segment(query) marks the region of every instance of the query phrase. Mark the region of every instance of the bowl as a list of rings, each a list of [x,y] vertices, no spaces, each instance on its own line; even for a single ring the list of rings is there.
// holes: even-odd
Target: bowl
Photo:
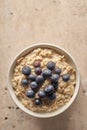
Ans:
[[[7,79],[8,85],[8,89],[13,100],[20,109],[21,109],[28,114],[34,116],[34,117],[43,118],[47,118],[52,117],[58,115],[62,113],[71,106],[71,105],[74,101],[78,93],[79,88],[80,84],[80,77],[78,67],[73,57],[64,49],[56,45],[55,45],[48,43],[37,43],[39,44],[34,44],[26,48],[19,53],[14,59],[10,66],[8,73]],[[64,54],[69,61],[71,65],[75,68],[76,72],[76,85],[74,93],[69,102],[63,106],[54,111],[50,112],[42,113],[44,112],[34,112],[28,109],[22,105],[22,104],[18,99],[15,94],[13,89],[11,79],[12,81],[13,70],[16,64],[16,60],[21,57],[25,55],[34,49],[39,48],[37,47],[45,48],[49,48],[59,52],[59,53]]]

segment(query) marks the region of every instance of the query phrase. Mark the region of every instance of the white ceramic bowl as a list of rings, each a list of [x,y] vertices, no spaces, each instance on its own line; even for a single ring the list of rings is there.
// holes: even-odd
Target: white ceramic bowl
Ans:
[[[11,96],[14,101],[20,109],[21,109],[28,114],[32,115],[33,116],[41,118],[45,118],[52,117],[58,115],[63,112],[67,109],[68,109],[75,99],[77,95],[79,89],[80,83],[80,77],[77,64],[76,63],[74,59],[67,51],[56,45],[51,44],[47,43],[37,43],[39,44],[35,44],[28,47],[23,50],[16,56],[11,65],[9,69],[8,76],[8,88]],[[65,105],[61,107],[56,110],[51,112],[43,113],[34,112],[28,109],[22,105],[22,104],[18,99],[15,94],[13,89],[11,79],[12,81],[13,70],[15,66],[16,62],[17,59],[24,55],[25,55],[31,51],[36,48],[39,48],[37,47],[49,48],[53,49],[59,52],[60,53],[65,55],[69,61],[71,65],[75,67],[76,71],[76,82],[75,91],[72,97],[69,102]]]

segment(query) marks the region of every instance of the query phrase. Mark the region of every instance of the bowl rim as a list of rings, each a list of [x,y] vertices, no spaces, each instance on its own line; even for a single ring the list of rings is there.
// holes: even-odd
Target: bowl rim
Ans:
[[[62,113],[69,108],[74,101],[77,96],[79,90],[80,84],[80,76],[79,72],[78,67],[75,60],[68,51],[58,45],[50,43],[46,43],[46,42],[44,43],[36,43],[32,45],[27,46],[26,48],[21,50],[13,59],[8,70],[7,77],[7,84],[10,95],[13,100],[18,107],[26,113],[32,116],[40,118],[47,118],[56,116]],[[63,109],[60,108],[60,112],[58,112],[59,108],[57,110],[50,112],[45,113],[41,114],[43,113],[34,112],[30,110],[23,106],[23,105],[17,98],[17,97],[14,92],[11,91],[14,91],[12,87],[12,84],[10,82],[10,78],[12,66],[13,66],[15,62],[18,57],[21,57],[21,54],[24,52],[26,52],[26,50],[36,48],[40,46],[43,46],[41,47],[46,46],[44,45],[48,46],[48,48],[54,47],[54,48],[58,49],[67,54],[72,61],[75,66],[77,79],[75,91],[72,97],[69,102],[65,105],[63,107],[65,108]]]

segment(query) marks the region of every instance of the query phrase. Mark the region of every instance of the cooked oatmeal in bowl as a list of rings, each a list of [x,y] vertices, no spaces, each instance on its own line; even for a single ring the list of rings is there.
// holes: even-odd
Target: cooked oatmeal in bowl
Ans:
[[[52,116],[56,115],[57,115],[58,110],[59,111],[63,112],[65,107],[67,109],[70,102],[73,102],[77,94],[79,87],[79,75],[77,78],[77,74],[78,74],[76,66],[74,62],[68,54],[63,50],[61,50],[61,48],[54,46],[56,45],[38,44],[40,45],[33,46],[27,49],[28,50],[25,49],[15,60],[15,61],[11,71],[10,69],[11,76],[10,74],[10,82],[12,89],[12,90],[17,101],[18,103],[19,101],[23,108],[23,109],[27,110],[27,114],[28,113],[35,116],[35,113],[38,118],[37,114],[41,115],[42,114],[44,116],[38,116],[41,117],[45,117],[44,115],[48,113],[48,114],[49,116],[46,117],[50,117],[51,115],[49,115],[49,114],[53,114]],[[13,93],[11,92],[10,92],[11,94]],[[78,85],[77,83],[78,80]]]

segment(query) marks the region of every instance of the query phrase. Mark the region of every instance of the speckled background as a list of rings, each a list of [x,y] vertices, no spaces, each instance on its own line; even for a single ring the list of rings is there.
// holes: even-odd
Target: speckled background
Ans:
[[[0,0],[0,89],[0,130],[25,130],[23,129],[30,130],[66,130],[87,130],[87,64],[87,9],[87,1],[85,0],[13,0]],[[54,44],[59,45],[64,48],[68,51],[74,56],[77,63],[78,64],[81,76],[81,85],[79,93],[77,98],[71,107],[66,111],[62,114],[53,118],[45,119],[38,119],[26,114],[17,107],[12,100],[7,89],[7,73],[9,66],[16,54],[17,54],[23,49],[31,44],[36,43],[38,42],[50,42]]]

